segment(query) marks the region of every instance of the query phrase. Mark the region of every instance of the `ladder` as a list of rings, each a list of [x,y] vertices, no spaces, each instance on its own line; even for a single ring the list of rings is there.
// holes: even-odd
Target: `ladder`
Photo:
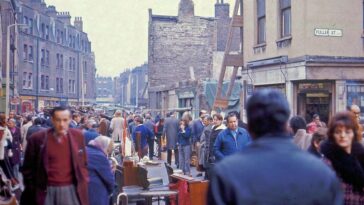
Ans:
[[[236,0],[233,13],[232,19],[230,23],[228,37],[221,67],[221,70],[218,82],[217,87],[216,95],[214,103],[214,109],[218,108],[222,109],[226,109],[228,106],[229,96],[230,98],[234,85],[235,81],[239,68],[244,66],[243,51],[243,0]],[[237,54],[231,54],[231,48],[234,35],[234,31],[235,27],[240,29],[240,49]],[[225,96],[222,95],[222,91],[223,83],[227,67],[233,67],[233,72],[229,84],[227,92]]]

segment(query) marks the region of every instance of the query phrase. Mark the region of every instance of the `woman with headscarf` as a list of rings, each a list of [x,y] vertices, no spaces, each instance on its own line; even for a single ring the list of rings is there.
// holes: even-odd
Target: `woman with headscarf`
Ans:
[[[110,197],[113,191],[115,185],[115,181],[111,165],[107,157],[112,150],[113,146],[113,142],[109,137],[103,136],[99,136],[90,141],[86,149],[87,153],[88,163],[89,179],[90,179],[88,187],[89,195],[89,201],[90,205],[108,205],[110,201]]]

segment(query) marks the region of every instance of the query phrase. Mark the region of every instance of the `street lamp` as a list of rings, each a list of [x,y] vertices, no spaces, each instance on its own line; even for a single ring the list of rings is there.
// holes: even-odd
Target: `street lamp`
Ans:
[[[7,119],[9,116],[9,110],[10,92],[10,29],[13,27],[19,26],[28,27],[28,25],[26,24],[18,24],[14,23],[16,24],[12,24],[7,27],[7,58],[6,75],[6,91],[5,108],[5,113]]]

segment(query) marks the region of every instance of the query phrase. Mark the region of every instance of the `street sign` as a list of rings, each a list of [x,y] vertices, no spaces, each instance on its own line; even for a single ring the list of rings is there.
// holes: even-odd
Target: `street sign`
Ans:
[[[315,36],[330,37],[342,37],[343,35],[343,30],[341,29],[328,29],[320,28],[316,28],[314,31]]]

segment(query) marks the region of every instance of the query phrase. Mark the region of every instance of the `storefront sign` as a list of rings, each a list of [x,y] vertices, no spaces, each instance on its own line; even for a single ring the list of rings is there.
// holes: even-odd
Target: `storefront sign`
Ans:
[[[342,37],[343,35],[343,31],[340,29],[330,29],[316,28],[314,31],[315,36],[332,37]]]

